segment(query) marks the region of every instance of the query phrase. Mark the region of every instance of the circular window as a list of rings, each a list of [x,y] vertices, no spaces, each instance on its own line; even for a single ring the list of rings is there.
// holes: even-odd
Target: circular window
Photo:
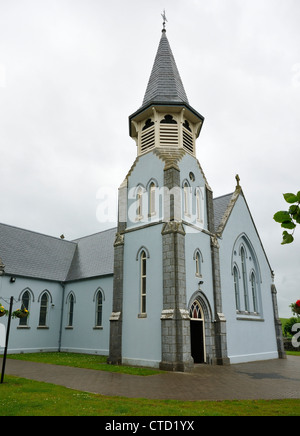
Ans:
[[[195,180],[195,176],[193,172],[190,172],[189,175],[190,180],[194,182]]]

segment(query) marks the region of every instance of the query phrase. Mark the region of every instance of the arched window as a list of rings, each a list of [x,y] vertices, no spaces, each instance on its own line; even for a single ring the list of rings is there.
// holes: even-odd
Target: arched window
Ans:
[[[240,253],[241,257],[242,273],[243,284],[244,292],[244,297],[245,311],[249,312],[249,305],[248,286],[247,280],[246,261],[246,256],[244,247],[242,245]]]
[[[233,270],[234,280],[234,286],[235,294],[236,310],[239,311],[241,310],[240,301],[239,283],[239,278],[238,271],[235,265]]]
[[[143,188],[141,187],[139,187],[137,192],[136,201],[136,206],[137,206],[136,210],[137,220],[138,220],[142,219],[143,209]]]
[[[68,327],[73,327],[73,323],[74,305],[75,301],[73,293],[72,292],[69,296],[68,301]]]
[[[26,309],[29,311],[30,304],[30,300],[31,296],[29,291],[25,291],[22,296],[21,303],[21,309],[27,308]],[[20,326],[27,326],[28,321],[28,317],[23,317],[25,318],[20,318],[19,323]]]
[[[258,313],[259,310],[258,309],[257,291],[256,282],[256,278],[254,272],[253,273],[252,271],[250,280],[251,282],[252,295],[253,303],[253,309],[255,313]]]
[[[41,298],[40,307],[39,326],[42,327],[46,326],[47,316],[48,309],[49,297],[47,292],[44,292]]]
[[[191,306],[190,313],[190,318],[193,319],[203,320],[203,315],[201,307],[199,302],[196,299]]]
[[[203,223],[204,220],[203,215],[204,210],[203,203],[203,195],[202,191],[198,188],[197,187],[196,194],[196,219],[198,223]]]
[[[147,280],[147,256],[144,250],[141,252],[140,263],[141,276],[140,295],[140,310],[141,314],[145,314],[146,312],[146,292],[147,288],[146,284]]]
[[[189,182],[184,182],[183,187],[183,195],[184,211],[184,215],[190,216],[190,187],[188,183]]]
[[[103,295],[101,290],[99,290],[96,295],[96,324],[95,322],[96,327],[100,327],[102,326],[102,322],[103,304]]]
[[[232,256],[232,272],[234,285],[236,306],[237,310],[241,315],[250,316],[254,315],[256,320],[257,315],[262,314],[263,310],[261,298],[261,288],[262,278],[258,259],[251,241],[245,233],[243,233],[237,238],[233,247]]]
[[[201,275],[201,265],[200,254],[201,253],[197,252],[196,257],[196,276],[200,277]]]
[[[149,215],[152,216],[156,215],[156,187],[154,182],[151,182],[149,189]]]
[[[194,253],[193,258],[195,262],[195,275],[198,277],[202,277],[202,270],[201,265],[203,262],[203,257],[201,252],[199,248],[197,248]]]

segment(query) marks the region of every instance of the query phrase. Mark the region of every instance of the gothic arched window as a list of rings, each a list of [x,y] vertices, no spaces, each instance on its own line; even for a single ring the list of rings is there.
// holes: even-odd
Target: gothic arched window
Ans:
[[[41,327],[42,327],[46,326],[47,316],[48,309],[49,297],[47,292],[44,292],[42,295],[40,305],[39,325]]]
[[[141,276],[140,274],[141,279],[140,292],[140,310],[141,314],[145,314],[146,312],[146,301],[147,281],[147,256],[145,251],[144,250],[141,252],[140,261],[140,266]]]
[[[68,327],[73,327],[73,323],[74,307],[75,299],[73,294],[72,292],[69,296],[68,301]]]
[[[152,216],[156,214],[156,186],[154,182],[151,182],[149,189],[149,215]]]
[[[191,212],[190,211],[190,193],[191,189],[187,181],[186,180],[183,184],[183,201],[184,211],[184,215],[190,216]]]
[[[236,266],[235,265],[233,270],[234,280],[234,286],[235,294],[236,310],[239,311],[241,310],[240,301],[239,281],[239,276],[238,271]]]
[[[258,306],[257,293],[256,278],[254,272],[252,272],[251,275],[251,280],[250,278],[251,284],[252,293],[253,305],[253,309],[255,313],[258,313]]]
[[[103,304],[103,295],[101,290],[99,290],[96,295],[96,324],[95,322],[96,327],[101,327],[102,325]]]
[[[136,212],[137,218],[138,220],[142,219],[143,213],[143,188],[141,187],[139,187],[137,191],[136,202]]]
[[[21,309],[27,308],[26,309],[29,311],[30,304],[31,298],[30,292],[27,289],[23,294],[21,300]],[[28,317],[23,317],[25,318],[20,318],[19,322],[19,326],[27,326],[28,321]]]
[[[243,283],[244,297],[245,311],[249,311],[249,305],[248,286],[247,279],[246,260],[246,255],[244,247],[242,246],[240,251],[242,270],[242,277]]]

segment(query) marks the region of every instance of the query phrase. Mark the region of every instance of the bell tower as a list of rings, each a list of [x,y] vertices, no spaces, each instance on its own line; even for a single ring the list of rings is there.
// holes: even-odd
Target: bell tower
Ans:
[[[129,117],[129,132],[137,147],[137,157],[119,190],[119,218],[117,234],[115,239],[113,309],[110,320],[110,347],[108,363],[129,363],[158,366],[162,369],[174,371],[189,371],[193,366],[191,350],[190,318],[187,293],[187,242],[190,251],[191,238],[197,238],[209,246],[214,229],[212,193],[196,156],[196,141],[200,134],[204,119],[189,103],[166,33],[164,13],[164,24],[157,52],[141,107]],[[215,301],[220,301],[220,289],[216,288]],[[191,229],[198,235],[187,234]],[[194,207],[190,207],[189,203],[194,202]],[[191,218],[194,212],[195,220]]]
[[[195,142],[200,133],[204,118],[189,105],[188,99],[181,80],[171,48],[168,41],[164,27],[162,34],[157,53],[144,98],[142,107],[129,117],[130,125],[130,136],[136,141],[138,157],[154,149],[172,152],[181,150],[195,156]]]

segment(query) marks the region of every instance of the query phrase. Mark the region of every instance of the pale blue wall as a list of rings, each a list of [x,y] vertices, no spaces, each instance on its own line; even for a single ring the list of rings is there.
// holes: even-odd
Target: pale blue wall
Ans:
[[[2,284],[0,290],[0,296],[8,301],[12,295],[15,300],[13,306],[13,310],[17,310],[21,305],[20,298],[23,290],[29,287],[31,296],[30,306],[29,309],[30,313],[26,327],[19,327],[19,319],[12,319],[9,340],[9,353],[29,352],[50,351],[57,351],[60,325],[62,294],[62,288],[59,283],[33,279],[17,277],[15,283],[10,283],[10,277],[4,276],[2,279]],[[38,327],[39,322],[40,306],[39,296],[43,293],[44,290],[48,290],[53,302],[49,301],[47,320],[47,329]],[[1,317],[0,323],[7,325],[7,317]],[[9,305],[1,300],[0,301],[6,309],[9,309]]]
[[[58,351],[61,341],[61,351],[67,351],[107,355],[109,348],[109,319],[112,308],[112,296],[113,276],[104,277],[66,284],[64,292],[61,284],[54,282],[17,277],[15,283],[10,283],[10,277],[1,277],[1,291],[0,296],[8,301],[12,295],[17,301],[23,290],[29,288],[32,297],[29,310],[28,327],[19,327],[19,319],[12,319],[9,340],[9,353]],[[95,329],[95,303],[93,299],[97,288],[102,288],[104,294],[103,307],[103,317],[102,328]],[[39,296],[47,289],[53,301],[49,301],[47,319],[47,328],[39,328],[40,303]],[[68,312],[67,296],[71,290],[75,296],[73,329],[66,329]],[[19,301],[14,303],[13,310],[17,309],[22,305]],[[7,325],[7,317],[1,317],[0,323]],[[10,305],[0,300],[4,307],[8,309]],[[62,302],[64,312],[61,324]]]
[[[220,246],[221,280],[223,307],[223,311],[227,321],[227,330],[228,352],[229,357],[232,363],[243,362],[257,360],[277,358],[278,356],[275,333],[274,320],[271,291],[271,271],[244,200],[241,195],[237,201],[224,231]],[[260,268],[262,282],[260,284],[260,313],[258,317],[237,314],[236,310],[234,286],[234,281],[232,273],[232,253],[234,244],[239,235],[245,232],[250,241],[256,254]],[[249,297],[251,300],[251,288],[249,280],[250,271],[247,269],[249,289]],[[242,299],[243,297],[242,286],[240,286],[240,293]],[[246,320],[238,320],[239,316]]]
[[[148,366],[157,366],[161,360],[161,316],[163,300],[162,291],[162,256],[161,233],[162,225],[161,224],[134,232],[126,233],[125,238],[124,267],[123,322],[123,331],[122,350],[123,362]],[[139,318],[140,310],[140,256],[136,261],[137,256],[140,251],[141,247],[145,247],[150,256],[147,260],[147,318]]]
[[[109,318],[111,314],[112,308],[113,276],[96,278],[69,283],[65,286],[64,294],[63,309],[62,335],[61,351],[107,355],[109,350]],[[96,306],[95,293],[100,287],[103,292],[102,323],[102,328],[95,328],[96,318]],[[68,312],[69,302],[68,298],[71,292],[74,294],[75,299],[73,319],[73,327],[68,329]]]
[[[163,224],[156,222],[162,219],[163,209],[163,197],[161,193],[157,209],[157,216],[148,218],[148,203],[146,195],[143,200],[143,221],[127,220],[127,229],[140,228],[139,230],[130,231],[125,234],[124,263],[123,314],[122,352],[123,362],[148,366],[158,366],[161,359],[161,322],[160,318],[162,309],[162,240],[161,232]],[[128,179],[128,189],[131,194],[131,189],[140,185],[147,189],[150,180],[154,180],[159,188],[163,188],[164,162],[151,152],[140,157]],[[145,247],[150,256],[147,260],[147,317],[139,317],[140,311],[140,291],[141,287],[140,276],[140,258],[139,254],[141,247]],[[134,219],[136,208],[134,195],[128,202],[128,209],[131,209]],[[154,224],[149,227],[148,224]]]

